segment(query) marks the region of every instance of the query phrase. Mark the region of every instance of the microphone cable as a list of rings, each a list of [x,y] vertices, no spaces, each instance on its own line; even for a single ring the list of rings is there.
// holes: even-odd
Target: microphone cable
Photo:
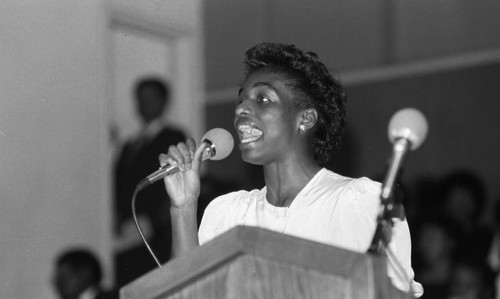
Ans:
[[[131,203],[132,213],[136,228],[137,228],[139,234],[143,241],[143,242],[159,268],[160,268],[161,270],[162,266],[152,249],[149,244],[145,237],[138,220],[137,218],[136,209],[136,199],[138,192],[139,192],[145,187],[137,185],[135,189],[133,194]]]

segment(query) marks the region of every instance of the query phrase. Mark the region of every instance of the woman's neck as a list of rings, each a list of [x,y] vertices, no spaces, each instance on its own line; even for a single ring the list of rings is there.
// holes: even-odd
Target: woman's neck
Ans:
[[[283,207],[289,207],[297,195],[309,182],[318,172],[322,168],[315,163],[289,163],[285,165],[276,165],[276,164],[264,166],[264,175],[267,192],[267,201],[274,206]]]

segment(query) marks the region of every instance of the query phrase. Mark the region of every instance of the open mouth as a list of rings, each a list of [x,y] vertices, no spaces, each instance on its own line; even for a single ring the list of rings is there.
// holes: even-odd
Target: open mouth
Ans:
[[[239,125],[237,128],[239,135],[241,144],[253,142],[259,139],[263,133],[262,131],[253,127],[249,125]]]

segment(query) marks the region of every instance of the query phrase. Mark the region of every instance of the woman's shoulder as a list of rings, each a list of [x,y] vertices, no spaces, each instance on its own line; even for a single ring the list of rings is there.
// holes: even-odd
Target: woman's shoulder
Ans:
[[[251,191],[241,190],[228,193],[217,197],[210,202],[204,211],[200,227],[199,234],[200,242],[202,243],[213,238],[215,236],[235,226],[240,221],[238,221],[252,203],[259,196],[255,196],[263,191],[259,190],[253,190]]]
[[[355,192],[357,192],[361,194],[375,194],[379,195],[381,191],[381,183],[378,182],[371,179],[367,177],[361,177],[359,178],[355,178],[351,179],[350,184],[349,184]]]
[[[327,169],[323,169],[320,180],[320,185],[330,186],[334,186],[335,189],[344,192],[354,193],[361,194],[379,194],[381,189],[381,184],[378,182],[366,177],[353,178],[339,174]]]
[[[251,201],[256,199],[260,196],[264,189],[255,189],[250,191],[246,190],[240,190],[227,193],[219,196],[212,200],[208,205],[207,209],[214,210],[219,210],[237,206],[243,204],[247,204]]]

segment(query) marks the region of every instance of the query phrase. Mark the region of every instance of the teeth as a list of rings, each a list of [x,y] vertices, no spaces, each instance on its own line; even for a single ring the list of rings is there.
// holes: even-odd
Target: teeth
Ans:
[[[261,135],[262,133],[263,132],[259,130],[248,125],[242,125],[238,127],[238,130],[243,133],[248,134],[257,135]]]
[[[253,126],[245,125],[240,125],[242,126],[238,126],[238,130],[241,134],[241,143],[247,143],[252,142],[260,138],[260,136],[264,133],[260,130],[252,127]]]
[[[258,139],[259,139],[260,136],[253,136],[255,137],[242,138],[241,143],[247,143],[252,142]]]

